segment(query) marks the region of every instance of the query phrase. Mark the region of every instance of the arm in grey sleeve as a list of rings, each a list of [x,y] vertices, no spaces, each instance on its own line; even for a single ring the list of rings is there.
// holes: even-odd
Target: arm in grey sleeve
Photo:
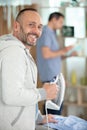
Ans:
[[[2,80],[2,99],[5,104],[16,106],[27,106],[34,105],[39,101],[44,100],[46,97],[45,90],[43,89],[39,89],[32,87],[31,79],[28,80],[28,86],[30,86],[29,88],[25,86],[26,77],[25,79],[26,73],[26,68],[27,70],[25,58],[22,52],[21,53],[21,49],[16,47],[11,47],[6,51],[8,51],[4,57],[3,58],[1,66],[2,66],[1,68],[2,74],[1,72]],[[31,71],[30,72],[31,74]]]
[[[45,116],[41,114],[40,110],[38,110],[38,114],[36,120],[36,125],[41,124],[43,119]]]
[[[38,89],[41,96],[41,101],[44,100],[46,100],[46,92],[44,88],[40,88]]]

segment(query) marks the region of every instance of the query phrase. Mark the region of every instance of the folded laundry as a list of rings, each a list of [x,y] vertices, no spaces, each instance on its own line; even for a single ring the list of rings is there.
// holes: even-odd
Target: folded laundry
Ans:
[[[78,117],[70,115],[69,117],[57,116],[55,116],[55,119],[59,121],[56,123],[49,123],[49,127],[54,129],[57,130],[87,130],[87,121]],[[48,126],[48,124],[45,124],[45,126]]]

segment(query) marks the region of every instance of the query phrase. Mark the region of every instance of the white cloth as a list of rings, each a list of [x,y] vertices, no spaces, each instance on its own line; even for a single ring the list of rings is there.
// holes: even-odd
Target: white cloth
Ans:
[[[35,113],[36,103],[41,100],[41,96],[38,89],[36,88],[37,80],[37,69],[32,57],[29,52],[21,42],[10,34],[11,35],[7,35],[0,38],[0,130],[34,130],[35,128]]]

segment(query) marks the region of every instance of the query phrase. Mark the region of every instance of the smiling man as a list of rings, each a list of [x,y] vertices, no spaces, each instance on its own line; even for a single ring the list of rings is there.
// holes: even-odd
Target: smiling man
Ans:
[[[28,13],[26,13],[22,11],[19,13],[16,19],[15,26],[14,24],[15,29],[14,27],[14,31],[13,35],[15,36],[21,41],[25,44],[29,45],[30,46],[34,46],[36,43],[37,38],[39,38],[41,34],[43,25],[42,24],[41,18],[40,17],[38,13],[33,9],[33,10],[29,12],[29,10],[25,11]],[[15,30],[17,26],[20,28],[18,33],[15,34]],[[29,21],[28,19],[29,17]]]
[[[37,86],[37,69],[34,61],[30,53],[30,48],[35,45],[37,40],[40,36],[42,32],[42,23],[41,19],[39,15],[35,9],[24,9],[19,12],[14,23],[13,30],[13,34],[11,34],[5,35],[0,37],[0,130],[34,130],[35,128],[35,115],[41,119],[39,121],[37,117],[37,122],[42,124],[46,123],[46,117],[42,117],[42,116],[38,110],[38,108],[36,112],[36,105],[39,101],[47,99],[52,99],[56,98],[58,91],[58,89],[55,84],[51,85],[48,83],[44,84],[42,88],[38,89],[36,88]],[[48,115],[49,121],[50,122],[55,122],[55,121],[52,116]]]

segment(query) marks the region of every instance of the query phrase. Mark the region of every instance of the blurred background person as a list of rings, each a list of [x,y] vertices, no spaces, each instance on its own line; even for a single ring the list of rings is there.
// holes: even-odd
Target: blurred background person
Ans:
[[[48,24],[45,26],[44,26],[41,37],[38,39],[36,48],[37,56],[37,65],[39,73],[40,79],[42,82],[43,83],[48,82],[52,82],[53,79],[56,78],[57,75],[60,74],[61,70],[61,63],[62,59],[66,58],[65,54],[74,47],[72,46],[65,47],[62,49],[60,49],[60,46],[58,41],[57,38],[56,30],[61,29],[62,29],[64,21],[64,15],[62,13],[56,12],[52,12],[54,13],[51,13],[48,20]],[[56,114],[60,115],[61,113],[62,105],[60,109],[61,110],[56,110],[48,109],[48,113],[55,114]],[[45,112],[45,109],[44,110]]]

